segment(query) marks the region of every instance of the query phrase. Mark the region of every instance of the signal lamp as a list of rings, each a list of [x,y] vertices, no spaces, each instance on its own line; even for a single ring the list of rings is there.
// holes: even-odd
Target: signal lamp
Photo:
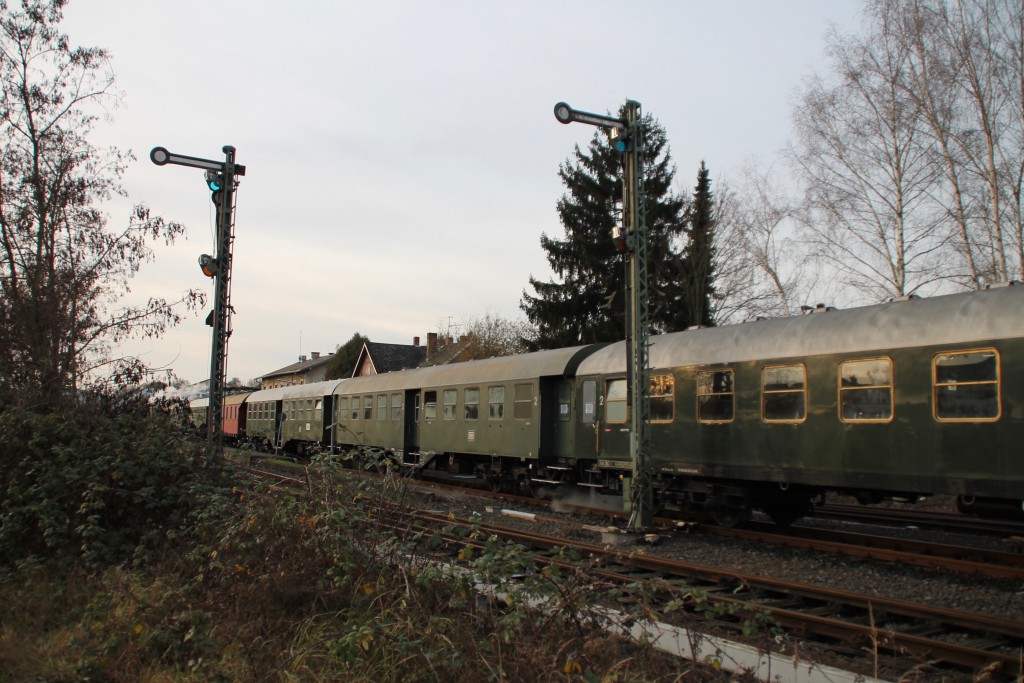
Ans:
[[[224,177],[222,173],[211,171],[207,171],[205,177],[210,190],[215,192],[223,189],[224,183]]]
[[[218,267],[217,260],[208,254],[202,254],[199,258],[199,265],[204,275],[208,277],[215,277],[218,273]]]
[[[614,246],[619,253],[625,253],[627,250],[627,240],[622,227],[615,224],[612,229],[612,238]]]
[[[620,153],[628,151],[631,147],[631,141],[627,131],[624,127],[618,126],[610,128],[609,134],[613,147]]]

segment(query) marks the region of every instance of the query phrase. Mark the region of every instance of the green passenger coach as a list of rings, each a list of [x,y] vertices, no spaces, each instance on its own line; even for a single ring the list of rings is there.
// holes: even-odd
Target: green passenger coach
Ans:
[[[821,308],[806,315],[654,336],[650,350],[651,384],[650,464],[655,473],[657,498],[664,505],[686,509],[701,508],[728,523],[744,518],[752,508],[761,508],[782,522],[804,515],[812,501],[828,490],[854,495],[864,503],[942,493],[958,495],[963,508],[993,504],[1019,508],[1024,491],[1024,460],[1020,455],[1024,425],[1024,286],[1015,286],[964,294],[905,300],[842,311]],[[614,487],[619,472],[630,469],[625,383],[626,354],[623,342],[599,350],[580,365],[576,382],[579,425],[576,457],[596,459],[604,485]]]
[[[332,380],[321,382],[281,387],[255,392],[247,398],[247,433],[249,440],[261,449],[283,449],[301,455],[316,448],[330,444],[330,420],[325,421],[325,415],[329,417],[332,413],[330,402],[334,391],[343,380]]]
[[[783,524],[807,514],[829,491],[850,495],[865,503],[947,494],[957,496],[962,511],[1021,516],[1024,498],[1024,312],[1024,286],[1014,285],[975,292],[904,300],[845,310],[821,307],[804,315],[667,334],[651,337],[647,465],[653,480],[656,507],[707,512],[726,524],[737,523],[759,508]],[[524,491],[577,485],[621,495],[632,473],[630,442],[631,418],[625,341],[545,351],[254,392],[246,398],[248,437],[259,445],[298,453],[368,447],[385,453],[407,472],[477,480],[505,490]]]
[[[405,467],[487,479],[493,486],[522,488],[570,469],[563,467],[550,469],[538,464],[539,459],[552,463],[572,456],[575,424],[571,420],[571,379],[581,360],[600,346],[592,345],[429,367],[350,379],[339,388],[335,401],[338,412],[337,444],[344,446],[375,445],[392,452]]]

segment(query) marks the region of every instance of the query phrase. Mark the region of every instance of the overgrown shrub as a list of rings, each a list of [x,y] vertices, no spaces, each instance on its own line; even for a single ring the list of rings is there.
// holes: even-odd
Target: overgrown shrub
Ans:
[[[181,405],[173,402],[151,402],[141,395],[120,393],[83,397],[74,411],[58,413],[38,413],[15,406],[0,407],[0,546],[4,551],[0,559],[0,567],[8,569],[34,559],[61,565],[82,564],[96,566],[146,558],[153,550],[179,533],[189,516],[207,501],[209,470],[200,474],[201,448],[187,430]]]
[[[70,419],[60,433],[75,437],[60,443],[37,425],[57,428],[56,423],[31,416],[4,415],[3,425],[34,453],[56,453],[44,468],[38,458],[22,458],[4,477],[5,487],[20,482],[38,492],[33,505],[3,507],[6,537],[19,545],[19,568],[0,577],[0,683],[10,680],[201,681],[427,681],[524,683],[538,681],[596,682],[709,680],[689,666],[602,631],[588,615],[597,595],[587,575],[554,567],[538,571],[517,547],[463,528],[461,541],[451,544],[413,526],[407,513],[393,504],[409,497],[408,483],[379,463],[386,475],[374,480],[355,480],[330,456],[309,469],[306,490],[294,492],[236,481],[219,495],[196,495],[209,489],[196,474],[196,457],[168,412],[166,426],[134,439],[138,454],[111,464],[110,456],[72,457],[81,447],[121,443],[137,430],[132,411],[118,411],[117,417]],[[176,504],[145,500],[143,517],[120,524],[112,509],[125,514],[138,505],[138,494],[116,493],[112,482],[141,481],[146,477]],[[158,452],[180,454],[149,472],[141,455]],[[102,566],[108,559],[145,556],[152,551],[154,563]],[[46,552],[58,553],[71,568],[28,562]],[[101,543],[96,534],[107,528],[120,540]],[[28,512],[41,514],[47,522],[32,527]],[[32,541],[31,530],[48,530],[46,540]],[[499,587],[498,593],[480,590],[481,582]],[[78,544],[73,550],[61,550],[59,540]],[[92,513],[84,518],[79,509],[87,503]],[[54,474],[64,466],[78,475]],[[469,537],[484,544],[471,551]],[[57,477],[62,485],[47,482],[44,475]],[[67,502],[56,491],[68,491]]]

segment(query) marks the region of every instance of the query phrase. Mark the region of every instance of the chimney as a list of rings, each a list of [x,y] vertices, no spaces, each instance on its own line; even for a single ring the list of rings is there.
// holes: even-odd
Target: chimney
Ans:
[[[428,332],[427,337],[426,359],[428,360],[432,358],[437,349],[437,339],[438,335],[434,332]]]
[[[305,362],[307,359],[308,358],[304,355],[300,355],[298,358],[299,362]]]
[[[319,358],[320,356],[320,352],[318,351],[315,351],[311,352],[311,359],[315,360]]]
[[[420,337],[416,335],[413,339],[413,346],[418,347],[420,346]]]

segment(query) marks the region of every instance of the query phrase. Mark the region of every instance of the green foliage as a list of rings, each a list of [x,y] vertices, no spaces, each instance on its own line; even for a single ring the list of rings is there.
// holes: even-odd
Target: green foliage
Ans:
[[[715,212],[709,171],[702,160],[693,195],[693,199],[686,212],[687,231],[689,239],[684,250],[682,264],[683,281],[679,305],[672,307],[677,317],[673,322],[674,329],[683,329],[691,325],[714,326],[711,302],[715,295],[714,281],[715,277]]]
[[[339,347],[328,362],[325,369],[325,379],[339,379],[351,377],[360,354],[365,343],[370,342],[369,338],[356,332],[346,343]]]
[[[529,282],[536,296],[523,292],[520,307],[538,330],[537,338],[529,341],[532,349],[554,348],[621,339],[626,328],[621,307],[607,306],[607,299],[614,294],[623,295],[625,283],[624,264],[613,243],[612,232],[622,195],[622,157],[609,143],[607,131],[598,130],[585,151],[576,146],[573,158],[560,165],[559,174],[568,192],[558,201],[558,213],[565,232],[564,239],[542,235],[541,245],[558,280],[541,281],[531,276]],[[679,330],[679,323],[674,319],[671,303],[680,297],[680,259],[678,242],[682,239],[684,200],[672,190],[675,168],[672,162],[665,131],[651,116],[645,116],[643,121],[646,133],[647,151],[644,168],[649,263],[648,268],[652,294],[650,314],[652,332]]]
[[[300,493],[241,483],[207,496],[187,514],[187,527],[170,539],[160,565],[102,567],[93,563],[88,572],[22,564],[20,569],[0,577],[0,670],[15,680],[203,681],[302,680],[504,682],[565,681],[674,681],[692,667],[602,631],[590,618],[592,604],[603,599],[586,574],[554,565],[537,570],[518,546],[484,536],[478,527],[451,526],[457,543],[415,527],[402,503],[411,493],[407,482],[384,460],[362,455],[381,476],[355,478],[342,456],[321,455],[308,467],[308,489]],[[553,560],[579,560],[562,553]]]
[[[181,405],[170,403],[150,403],[140,395],[125,395],[84,397],[75,411],[65,414],[37,414],[11,405],[0,411],[0,440],[6,451],[0,466],[0,547],[5,548],[0,562],[7,569],[32,559],[65,565],[70,564],[103,565],[132,559],[140,561],[178,533],[190,515],[200,507],[209,489],[198,475],[199,449],[190,439]]]

